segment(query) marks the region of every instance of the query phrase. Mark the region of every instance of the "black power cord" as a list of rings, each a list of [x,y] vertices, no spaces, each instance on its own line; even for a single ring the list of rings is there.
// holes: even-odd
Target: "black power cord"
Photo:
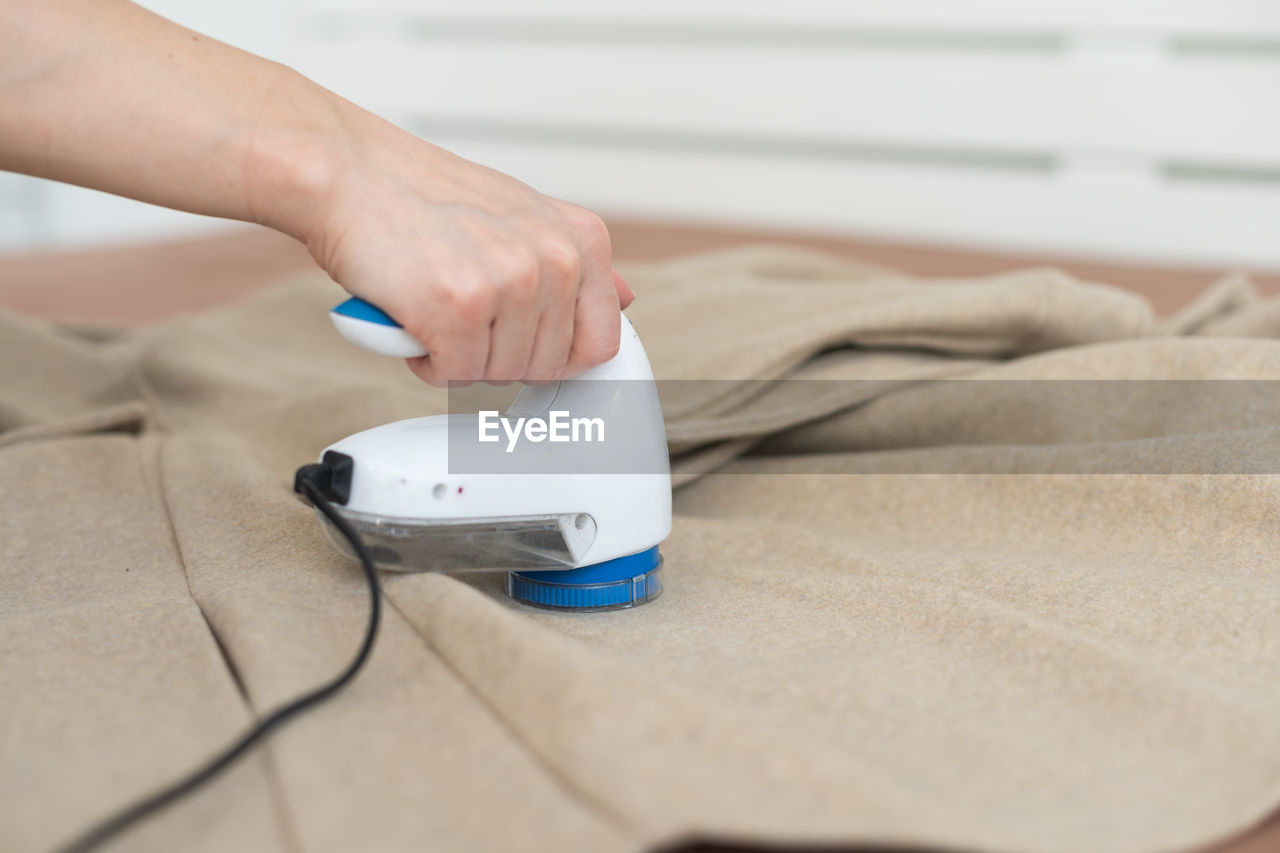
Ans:
[[[321,703],[347,686],[365,664],[375,642],[381,615],[380,587],[374,565],[359,535],[337,511],[325,496],[330,475],[329,467],[322,463],[306,466],[299,470],[294,489],[307,497],[347,539],[360,562],[367,580],[371,598],[370,617],[361,647],[343,672],[327,683],[283,705],[259,720],[237,740],[197,769],[166,787],[105,819],[60,849],[64,853],[85,853],[99,846],[138,822],[197,789],[233,764],[270,733],[304,711]]]

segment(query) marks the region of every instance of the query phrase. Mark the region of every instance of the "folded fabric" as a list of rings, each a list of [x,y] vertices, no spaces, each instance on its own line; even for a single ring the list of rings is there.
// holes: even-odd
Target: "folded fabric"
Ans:
[[[569,614],[528,610],[503,597],[500,576],[387,575],[385,625],[367,670],[339,697],[287,727],[225,777],[130,833],[122,850],[643,850],[695,838],[756,842],[876,843],[1006,851],[1191,849],[1247,828],[1280,804],[1280,479],[1267,467],[1280,457],[1280,405],[1254,394],[1240,407],[1155,391],[1169,380],[1270,382],[1280,375],[1279,310],[1235,277],[1179,315],[1159,322],[1137,296],[1050,270],[928,281],[793,248],[755,247],[625,270],[640,296],[630,312],[659,378],[678,489],[662,598],[629,612]],[[331,282],[303,276],[234,306],[107,338],[0,314],[0,848],[41,851],[198,763],[259,715],[340,670],[357,646],[367,606],[360,573],[332,550],[290,487],[292,471],[342,435],[387,421],[446,410],[446,393],[423,386],[398,363],[354,349],[331,332],[325,312],[341,294]],[[1083,391],[1101,379],[1146,382],[1105,412]]]

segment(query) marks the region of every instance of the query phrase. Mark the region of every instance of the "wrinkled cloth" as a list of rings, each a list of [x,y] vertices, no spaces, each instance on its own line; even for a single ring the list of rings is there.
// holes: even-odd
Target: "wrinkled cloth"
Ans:
[[[1280,424],[1265,404],[1232,429],[1208,428],[1185,412],[1123,406],[1102,434],[1092,413],[1070,405],[1010,406],[988,379],[1280,379],[1280,305],[1233,276],[1175,317],[1157,320],[1140,297],[1047,269],[968,279],[922,280],[808,251],[760,246],[624,270],[640,297],[629,311],[659,378],[676,380],[663,396],[677,489],[661,599],[631,611],[589,614],[535,611],[504,598],[500,576],[385,575],[385,623],[368,667],[347,691],[283,729],[226,775],[121,838],[115,849],[282,851],[640,851],[688,839],[911,844],[943,849],[1144,851],[1191,849],[1250,827],[1280,804],[1280,484],[1273,474],[1136,473],[1152,453],[1280,454]],[[0,849],[42,850],[196,765],[265,712],[340,671],[357,647],[369,606],[361,574],[326,543],[313,514],[291,494],[292,471],[341,436],[388,421],[445,410],[445,393],[423,386],[397,362],[354,349],[331,331],[325,312],[342,294],[330,281],[302,276],[231,307],[117,335],[93,337],[19,316],[0,315],[0,812]],[[847,380],[833,394],[794,396],[790,378]],[[1085,452],[1115,461],[1115,474],[1081,474],[1071,461]]]

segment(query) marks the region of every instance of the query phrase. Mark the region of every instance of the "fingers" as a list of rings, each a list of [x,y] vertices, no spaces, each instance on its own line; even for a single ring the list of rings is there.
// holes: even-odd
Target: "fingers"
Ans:
[[[405,329],[423,342],[429,352],[428,356],[405,360],[411,370],[423,380],[436,387],[445,387],[451,384],[465,385],[485,379],[495,319],[497,296],[485,279],[474,278],[467,282],[460,276],[448,284],[440,283],[433,290],[435,295],[434,306],[426,311],[424,317]]]
[[[612,267],[610,239],[604,223],[588,210],[556,202],[551,214],[521,229],[511,229],[504,223],[482,218],[454,242],[441,244],[427,262],[402,270],[408,273],[392,291],[404,308],[405,328],[427,346],[429,356],[406,360],[411,370],[423,380],[438,387],[484,381],[502,385],[512,381],[544,382],[570,376],[608,360],[617,352],[620,332],[619,311],[636,297],[633,290]]]
[[[524,378],[528,372],[538,325],[538,318],[529,308],[512,305],[501,308],[491,328],[488,360],[482,379],[492,384],[503,385]]]
[[[620,331],[620,295],[618,283],[622,278],[612,269],[610,239],[604,223],[595,214],[586,213],[578,221],[579,235],[584,247],[581,282],[574,311],[573,340],[568,360],[561,374],[567,378],[612,358],[618,350]],[[629,286],[622,280],[623,285],[629,291]]]
[[[567,378],[604,362],[616,355],[620,340],[619,304],[617,292],[611,280],[604,286],[597,282],[584,287],[580,292],[575,311],[573,341],[568,360],[560,375]]]
[[[406,359],[406,363],[412,372],[425,382],[435,387],[464,386],[485,379],[485,371],[492,332],[489,328],[475,329],[464,335],[439,338],[440,343],[426,356]]]
[[[615,270],[613,270],[613,276],[615,289],[618,295],[620,308],[625,309],[635,300],[636,294],[627,281]]]
[[[431,276],[437,280],[423,283],[414,290],[428,295],[427,307],[419,306],[420,322],[406,328],[430,350],[426,358],[407,362],[414,373],[434,386],[465,385],[479,380],[502,385],[526,377],[539,325],[539,296],[552,272],[543,268],[553,264],[556,277],[577,279],[576,255],[564,253],[546,262],[524,247],[515,244],[497,252],[495,246],[454,261],[448,274]]]
[[[571,240],[559,237],[543,241],[536,336],[530,351],[526,372],[521,378],[536,382],[550,381],[557,378],[567,362],[572,343],[574,318],[573,307],[578,295],[582,258],[578,245]]]
[[[548,307],[540,318],[535,340],[527,370],[523,379],[534,383],[551,381],[559,378],[568,361],[574,334],[574,311],[573,302],[558,300]]]

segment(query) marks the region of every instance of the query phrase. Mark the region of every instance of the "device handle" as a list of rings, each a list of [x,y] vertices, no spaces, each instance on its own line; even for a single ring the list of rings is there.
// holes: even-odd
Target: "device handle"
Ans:
[[[429,351],[389,315],[373,304],[359,298],[353,297],[331,309],[330,317],[340,334],[349,341],[378,354],[403,358],[425,356]],[[653,379],[652,372],[646,354],[628,318],[622,314],[619,352],[614,358],[581,374],[578,379]]]
[[[378,354],[404,358],[424,356],[428,354],[427,349],[415,338],[405,331],[401,325],[375,305],[359,298],[353,297],[331,309],[330,318],[340,334],[349,341]]]

